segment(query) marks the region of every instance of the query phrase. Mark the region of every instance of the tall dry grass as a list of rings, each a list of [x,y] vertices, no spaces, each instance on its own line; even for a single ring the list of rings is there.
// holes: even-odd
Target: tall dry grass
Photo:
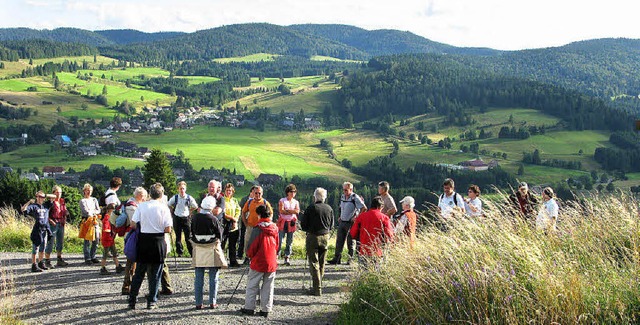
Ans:
[[[638,201],[620,194],[615,196],[604,196],[587,199],[582,204],[568,203],[561,207],[557,233],[548,234],[535,230],[530,224],[510,216],[513,210],[501,201],[495,204],[485,202],[488,212],[487,218],[479,220],[460,218],[450,224],[450,231],[443,232],[434,227],[427,227],[420,232],[415,249],[411,250],[406,242],[399,242],[388,248],[385,259],[375,271],[361,270],[352,285],[351,300],[343,306],[339,322],[347,324],[431,324],[454,323],[487,324],[603,324],[628,324],[640,322],[640,300],[639,267],[640,221],[637,210]]]

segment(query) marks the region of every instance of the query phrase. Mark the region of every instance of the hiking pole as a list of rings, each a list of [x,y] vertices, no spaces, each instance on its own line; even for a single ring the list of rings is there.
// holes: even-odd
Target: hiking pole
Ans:
[[[228,308],[230,304],[230,303],[234,296],[245,274],[249,268],[249,266],[247,266],[244,270],[239,281],[238,282],[231,296],[228,301],[226,308]]]
[[[172,244],[173,248],[172,246],[174,261],[174,268],[176,271],[177,273],[177,264],[176,251],[176,247],[175,242],[173,238],[173,236],[171,236],[171,233],[169,234],[171,239]],[[174,230],[174,235],[175,233],[175,228]]]

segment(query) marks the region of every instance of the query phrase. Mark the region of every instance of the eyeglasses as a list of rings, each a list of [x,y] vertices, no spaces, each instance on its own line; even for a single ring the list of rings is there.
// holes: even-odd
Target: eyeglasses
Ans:
[[[343,191],[348,192],[350,190],[348,189],[343,189]]]
[[[45,196],[39,196],[41,195],[37,196],[37,198],[43,198],[44,200]]]

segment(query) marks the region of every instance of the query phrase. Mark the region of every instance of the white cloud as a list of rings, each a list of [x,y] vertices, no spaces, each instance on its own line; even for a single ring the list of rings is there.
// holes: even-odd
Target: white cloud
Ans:
[[[577,40],[606,37],[621,37],[640,38],[636,15],[640,10],[640,2],[624,0],[609,0],[605,2],[586,0],[404,0],[389,1],[369,0],[333,0],[315,1],[293,0],[192,0],[186,1],[152,0],[5,0],[0,15],[0,27],[26,27],[39,28],[76,27],[94,30],[131,28],[149,32],[162,31],[183,31],[190,32],[231,24],[251,22],[265,22],[283,25],[306,23],[337,23],[353,25],[368,29],[379,29],[386,28],[406,30],[433,40],[459,46],[478,46],[502,49],[517,49],[560,45]]]

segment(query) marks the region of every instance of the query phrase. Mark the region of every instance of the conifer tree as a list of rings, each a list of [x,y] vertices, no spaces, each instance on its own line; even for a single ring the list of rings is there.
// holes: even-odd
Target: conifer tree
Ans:
[[[159,149],[155,148],[151,152],[143,168],[144,178],[144,187],[148,188],[155,183],[159,182],[164,186],[165,194],[169,197],[172,195],[177,193],[176,178],[173,172],[170,164],[164,152]]]

